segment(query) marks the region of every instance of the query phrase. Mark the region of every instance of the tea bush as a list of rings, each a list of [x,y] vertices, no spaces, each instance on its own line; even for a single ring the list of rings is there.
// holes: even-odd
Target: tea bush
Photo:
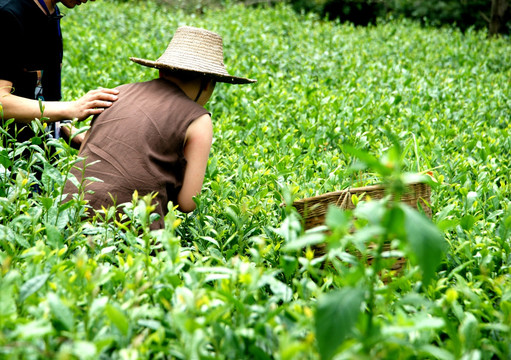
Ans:
[[[215,136],[203,190],[191,215],[172,210],[165,219],[166,230],[150,231],[151,198],[135,195],[132,204],[121,204],[124,222],[113,221],[114,209],[105,209],[86,222],[80,215],[89,210],[79,198],[61,205],[61,189],[71,165],[80,160],[64,142],[52,141],[39,151],[40,136],[18,145],[3,132],[0,153],[1,174],[0,205],[0,356],[9,359],[142,359],[320,359],[384,358],[493,359],[511,357],[511,266],[510,152],[510,44],[503,39],[486,39],[486,32],[425,28],[404,19],[365,28],[323,21],[313,15],[298,15],[287,5],[249,9],[239,6],[208,10],[202,15],[185,13],[148,1],[134,3],[98,1],[67,12],[62,24],[65,35],[64,98],[73,99],[98,86],[110,87],[156,77],[156,71],[130,62],[129,56],[153,59],[161,54],[177,27],[185,24],[210,29],[223,35],[227,69],[259,80],[255,85],[240,86],[218,85],[208,108],[213,114]],[[432,175],[431,220],[387,197],[380,201],[361,202],[355,212],[330,211],[326,220],[331,232],[305,231],[291,201],[338,189],[384,181],[397,191],[408,176],[428,172]],[[388,270],[394,254],[409,259],[401,273]],[[313,245],[326,241],[327,253],[318,258]],[[388,253],[380,246],[389,240],[394,248]],[[363,259],[370,255],[376,259],[369,267]],[[39,195],[30,191],[33,184],[41,186]],[[42,129],[44,117],[31,125]],[[36,169],[43,173],[39,181],[33,174]],[[21,150],[31,154],[20,159]],[[356,248],[363,258],[352,255]]]

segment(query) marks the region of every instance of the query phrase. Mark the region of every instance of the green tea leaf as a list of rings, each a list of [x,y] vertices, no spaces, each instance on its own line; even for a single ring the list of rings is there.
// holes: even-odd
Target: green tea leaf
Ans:
[[[413,254],[423,274],[423,282],[426,286],[432,278],[438,266],[441,262],[445,253],[447,244],[442,235],[434,224],[426,217],[422,214],[408,206],[403,204],[399,204],[405,215],[405,226],[408,243]]]
[[[468,215],[464,215],[461,219],[460,224],[463,229],[469,231],[474,225],[476,221],[476,219],[473,215],[467,214]]]
[[[455,360],[456,356],[448,351],[447,349],[443,349],[432,345],[425,345],[420,348],[420,350],[431,356],[435,359],[440,360]]]
[[[52,316],[52,322],[54,326],[57,330],[62,330],[73,331],[74,325],[74,316],[72,312],[60,299],[56,294],[52,293],[48,293],[47,297],[51,312]]]
[[[477,345],[477,340],[479,337],[478,323],[477,320],[473,314],[465,311],[465,317],[460,325],[459,330],[460,338],[464,344],[466,349],[474,349]]]
[[[19,302],[24,302],[28,297],[36,292],[45,284],[48,279],[50,275],[50,274],[46,273],[48,274],[44,274],[36,276],[32,278],[27,281],[20,287],[19,294]]]
[[[4,149],[1,151],[0,152],[0,165],[2,165],[6,168],[9,168],[12,164],[12,162],[9,156],[8,150]]]
[[[42,179],[43,183],[47,184],[51,181],[55,182],[57,184],[61,185],[63,182],[62,175],[59,170],[47,163],[45,163],[44,170],[43,169]]]
[[[46,228],[46,232],[48,244],[49,244],[54,248],[60,248],[63,242],[63,237],[61,233],[55,226],[48,224],[44,227]]]
[[[127,336],[129,328],[129,323],[128,319],[125,314],[114,306],[108,303],[105,307],[105,311],[107,315],[110,320],[121,333],[125,336]]]
[[[38,319],[25,324],[23,323],[17,325],[15,330],[15,334],[16,334],[22,339],[36,339],[38,340],[52,333],[53,329],[51,325],[47,319]]]
[[[302,249],[306,247],[318,244],[323,242],[326,236],[322,233],[312,233],[307,233],[303,235],[282,247],[282,251],[294,251]]]
[[[341,229],[346,231],[350,227],[349,218],[345,212],[338,207],[334,206],[329,206],[328,210],[326,215],[325,222],[330,229]]]
[[[326,294],[319,298],[315,315],[315,330],[320,354],[322,359],[331,359],[335,354],[337,349],[352,332],[361,312],[361,305],[364,298],[364,291],[356,288],[344,288],[340,290]]]
[[[12,286],[1,286],[4,285],[0,283],[0,290],[1,294],[0,299],[0,319],[5,316],[8,316],[16,312],[16,306],[15,299]]]
[[[98,350],[95,344],[90,342],[84,341],[74,341],[73,344],[73,353],[77,358],[82,359],[91,359],[98,358]]]
[[[343,150],[349,154],[357,158],[365,164],[370,168],[375,170],[382,176],[388,176],[393,172],[381,162],[376,157],[371,154],[367,152],[350,145],[346,144],[343,146]]]

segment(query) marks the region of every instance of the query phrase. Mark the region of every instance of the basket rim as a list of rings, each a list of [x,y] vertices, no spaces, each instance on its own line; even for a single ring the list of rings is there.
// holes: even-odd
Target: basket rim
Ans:
[[[385,188],[384,184],[377,184],[373,185],[369,185],[360,187],[351,187],[341,190],[329,192],[318,195],[297,200],[293,201],[293,205],[303,205],[309,202],[331,197],[334,196],[339,196],[346,193],[355,192],[368,192],[378,190],[384,190]],[[431,186],[426,182],[412,182],[405,185],[408,187],[413,187],[419,185],[423,185],[427,187]]]

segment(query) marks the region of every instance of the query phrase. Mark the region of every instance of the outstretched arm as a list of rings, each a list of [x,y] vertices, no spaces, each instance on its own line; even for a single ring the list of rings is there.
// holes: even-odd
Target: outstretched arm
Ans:
[[[193,197],[199,194],[202,188],[204,178],[212,142],[213,131],[211,118],[207,113],[194,121],[189,127],[187,131],[185,143],[184,153],[187,163],[182,188],[178,195],[178,200],[179,210],[186,212],[193,211],[196,207]]]
[[[100,89],[92,90],[77,100],[68,102],[54,101],[44,101],[44,116],[50,119],[49,122],[77,119],[80,121],[87,119],[89,116],[99,114],[112,105],[113,101],[117,100],[117,94],[120,92],[116,89]],[[5,80],[0,80],[0,103],[3,107],[4,119],[15,118],[17,123],[28,123],[35,119],[41,117],[41,113],[38,101],[17,96],[11,94],[12,86],[12,82]]]

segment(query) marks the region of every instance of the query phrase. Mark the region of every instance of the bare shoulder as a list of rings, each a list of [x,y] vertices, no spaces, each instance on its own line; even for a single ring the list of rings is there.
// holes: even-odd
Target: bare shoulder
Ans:
[[[212,136],[213,131],[212,120],[209,114],[204,114],[198,118],[193,121],[188,128],[186,133],[185,142],[194,141],[207,141],[211,142]]]

